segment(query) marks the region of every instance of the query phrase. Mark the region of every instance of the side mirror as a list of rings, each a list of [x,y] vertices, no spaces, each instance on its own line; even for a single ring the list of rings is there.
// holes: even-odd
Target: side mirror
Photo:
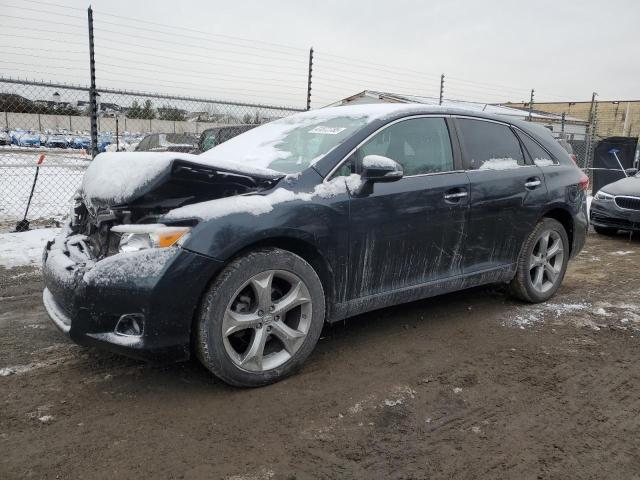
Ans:
[[[361,178],[363,181],[376,182],[389,182],[398,180],[403,177],[403,169],[401,165],[390,158],[378,155],[366,155],[362,161],[362,169]]]

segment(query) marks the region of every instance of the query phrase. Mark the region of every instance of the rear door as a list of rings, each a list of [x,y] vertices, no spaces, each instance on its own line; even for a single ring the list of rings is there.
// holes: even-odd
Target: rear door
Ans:
[[[383,155],[400,163],[404,170],[404,178],[393,182],[373,184],[352,196],[350,203],[350,223],[349,298],[357,298],[461,274],[465,227],[468,210],[468,179],[461,167],[461,161],[452,145],[447,121],[441,117],[417,117],[395,122],[378,132],[354,152],[349,160],[352,168],[343,168],[342,173],[357,172],[364,156],[372,154]]]
[[[464,273],[482,271],[516,262],[522,243],[534,227],[546,206],[547,192],[543,174],[540,168],[526,159],[520,141],[510,126],[499,122],[481,119],[461,117],[454,120],[459,138],[464,164],[470,183],[470,211],[464,265]]]

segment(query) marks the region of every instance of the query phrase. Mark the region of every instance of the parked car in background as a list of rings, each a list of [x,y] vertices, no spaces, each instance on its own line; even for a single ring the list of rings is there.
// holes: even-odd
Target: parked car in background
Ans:
[[[634,168],[626,171],[631,176],[616,181],[607,185],[598,191],[593,198],[590,209],[590,219],[595,231],[600,234],[607,235],[613,235],[620,230],[633,231],[640,231],[640,172]]]
[[[134,151],[174,152],[192,152],[197,146],[198,140],[196,136],[188,133],[155,133],[146,136],[139,142]]]
[[[4,130],[3,130],[1,131],[0,132],[0,145],[11,145],[12,141],[11,142],[11,137],[8,131]]]
[[[45,147],[50,148],[68,148],[70,144],[69,143],[69,139],[66,135],[62,134],[51,134],[46,137]]]
[[[29,131],[21,129],[15,129],[8,132],[10,133],[11,143],[15,145],[19,145],[19,140],[21,136],[27,133],[29,133]]]
[[[72,139],[71,147],[75,149],[83,149],[87,150],[90,148],[91,142],[91,138],[88,136],[77,136]]]
[[[24,147],[41,147],[41,135],[38,133],[24,133],[18,137],[18,145]]]
[[[184,360],[193,354],[215,375],[236,386],[260,386],[280,380],[298,369],[314,349],[325,322],[333,322],[372,310],[484,284],[505,282],[514,296],[528,302],[544,302],[560,288],[569,260],[582,250],[586,236],[588,179],[546,129],[532,123],[465,110],[401,104],[344,106],[304,112],[257,127],[199,155],[165,152],[141,152],[98,155],[88,167],[69,222],[57,239],[47,245],[43,256],[44,304],[54,324],[78,343],[103,347],[139,358]]]
[[[557,138],[558,143],[565,149],[575,163],[577,164],[577,157],[574,152],[574,150],[572,146],[568,141],[563,138]]]
[[[256,127],[258,125],[252,124],[243,124],[237,125],[222,126],[210,128],[203,131],[199,138],[197,151],[193,151],[192,153],[201,153],[227,141],[228,140],[238,135]]]
[[[103,153],[101,152],[106,152],[107,148],[113,142],[113,138],[112,135],[108,134],[99,134],[98,139],[98,152]]]

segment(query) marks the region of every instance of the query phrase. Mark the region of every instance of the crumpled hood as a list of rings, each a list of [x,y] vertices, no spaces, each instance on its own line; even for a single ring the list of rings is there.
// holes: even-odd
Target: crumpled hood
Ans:
[[[189,185],[208,183],[238,185],[248,189],[262,182],[271,182],[283,176],[281,173],[266,169],[260,169],[235,163],[218,160],[209,160],[198,155],[172,152],[108,152],[99,154],[91,163],[84,175],[81,188],[83,197],[88,206],[95,208],[126,204],[163,189],[159,196],[171,197],[173,193],[166,185],[171,182],[178,184],[176,195],[189,194]]]
[[[630,177],[621,179],[603,187],[602,190],[608,193],[615,195],[640,196],[640,177],[634,177]]]

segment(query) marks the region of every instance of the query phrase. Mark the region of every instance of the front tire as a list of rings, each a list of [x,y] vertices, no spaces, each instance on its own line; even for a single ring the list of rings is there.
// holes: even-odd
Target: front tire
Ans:
[[[567,234],[561,223],[554,219],[544,217],[535,227],[524,243],[517,264],[517,272],[510,284],[510,291],[512,295],[522,300],[533,303],[544,302],[553,296],[561,285],[566,271],[569,255],[569,243]]]
[[[211,285],[202,302],[196,332],[195,350],[198,357],[205,367],[225,382],[238,387],[253,387],[265,385],[278,381],[295,372],[311,353],[317,342],[324,324],[325,310],[324,290],[316,272],[305,260],[291,252],[276,248],[266,248],[250,252],[232,261]]]

